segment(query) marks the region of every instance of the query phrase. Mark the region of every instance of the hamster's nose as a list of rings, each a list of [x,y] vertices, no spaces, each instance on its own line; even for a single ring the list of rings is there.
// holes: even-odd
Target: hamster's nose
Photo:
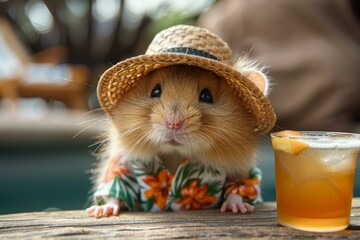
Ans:
[[[172,120],[167,120],[166,123],[168,128],[171,129],[179,129],[183,126],[184,120],[178,119],[174,119]]]

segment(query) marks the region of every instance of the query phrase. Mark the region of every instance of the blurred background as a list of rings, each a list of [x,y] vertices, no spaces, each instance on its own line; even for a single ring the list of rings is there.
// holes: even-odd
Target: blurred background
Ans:
[[[270,99],[278,116],[278,121],[275,129],[322,130],[359,132],[360,110],[360,48],[359,1],[333,1],[327,0],[307,1],[306,5],[294,1],[276,0],[271,4],[263,0],[244,1],[230,0],[184,0],[180,1],[162,0],[28,0],[0,0],[0,214],[28,211],[83,209],[89,205],[89,198],[91,170],[96,162],[95,154],[99,147],[97,136],[102,131],[101,122],[104,116],[97,101],[96,88],[98,79],[107,68],[124,59],[144,53],[153,36],[162,29],[177,24],[186,24],[204,26],[220,35],[232,48],[235,58],[245,55],[257,59],[265,65],[272,84]],[[274,171],[274,161],[268,138],[264,137],[259,143],[259,164],[264,173],[263,190],[265,200],[275,200]],[[358,173],[354,196],[360,196],[360,174]]]

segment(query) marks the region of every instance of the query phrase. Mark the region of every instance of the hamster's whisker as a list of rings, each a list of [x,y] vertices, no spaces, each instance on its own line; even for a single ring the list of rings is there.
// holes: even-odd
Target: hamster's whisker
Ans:
[[[135,156],[139,155],[139,153],[141,153],[145,147],[146,144],[150,144],[150,148],[152,144],[150,141],[146,141],[146,139],[150,134],[151,133],[146,133],[148,134],[144,134],[141,138],[135,139],[134,139],[129,143],[133,143],[130,145],[132,146],[131,149],[132,152],[135,152]]]
[[[140,149],[145,143],[145,141],[144,141],[147,137],[149,134],[149,133],[142,135],[141,137],[137,139],[135,143],[133,145],[135,146],[140,145]]]
[[[85,112],[80,115],[80,117],[84,117],[90,114],[97,112],[103,112],[104,111],[103,108],[95,108],[97,109],[93,109]]]
[[[225,156],[225,152],[224,149],[217,146],[216,145],[216,141],[215,143],[212,139],[212,141],[209,141],[210,138],[205,134],[202,135],[204,136],[202,136],[204,140],[203,141],[205,146],[205,144],[209,144],[210,142],[210,145],[220,154],[218,155]],[[214,133],[220,137],[220,139],[224,139],[225,141],[226,143],[227,141],[227,139],[223,138],[222,137],[220,134]],[[203,149],[205,148],[203,147],[202,147]]]
[[[144,137],[144,139],[141,143],[141,149],[146,148],[145,147],[145,145],[147,145],[149,149],[153,149],[155,146],[154,142],[150,141],[147,140],[147,139],[150,134],[146,134]],[[139,152],[140,150],[140,149],[138,150]]]
[[[160,101],[161,109],[160,106],[156,104],[154,107],[154,111],[155,109],[159,115],[160,113],[160,116],[163,118],[165,118],[165,108],[162,102],[163,101]]]
[[[193,117],[198,117],[199,115],[199,113],[195,111],[192,111],[193,112],[189,114],[185,117],[188,119],[195,118]],[[192,110],[188,110],[190,111]]]
[[[228,155],[227,152],[231,151],[237,153],[238,153],[238,158],[242,158],[244,150],[237,146],[232,144],[229,140],[225,138],[221,138],[221,135],[219,135],[220,139],[224,140],[226,142],[225,146],[229,146],[229,149],[220,147],[216,147],[216,143],[213,143],[212,145],[217,153],[219,159],[224,159],[229,160],[231,159],[226,159],[227,155]],[[225,170],[231,172],[235,166],[236,169],[241,169],[245,172],[247,170],[245,166],[243,166],[243,162],[239,161],[234,161],[234,158],[231,162],[231,165],[222,165],[228,170]],[[198,147],[204,149],[204,147],[209,142],[205,139],[208,137],[204,133],[203,140],[199,141],[199,143]],[[220,166],[218,161],[215,162],[208,159],[204,159],[210,166],[219,165],[216,167],[220,167]],[[205,144],[204,145],[204,146],[201,145]]]
[[[240,136],[242,135],[240,134],[236,134],[236,132],[230,131],[226,134],[221,134],[217,131],[213,131],[212,134],[214,134],[221,140],[222,140],[227,143],[227,145],[232,147],[233,152],[234,150],[240,153],[243,151],[243,147],[247,148],[248,147],[248,141]],[[210,129],[214,129],[222,131],[224,131],[224,129],[216,126],[212,126],[208,125],[206,126]],[[232,141],[231,142],[231,138],[236,139],[238,142],[242,142],[242,146],[240,146],[234,145]]]
[[[260,144],[266,145],[268,145],[266,146],[271,145],[271,139],[270,139],[265,136],[261,136],[257,138],[257,139]]]
[[[92,155],[93,155],[107,142],[111,140],[110,138],[108,139],[106,139],[102,141],[98,142],[94,144],[91,144],[89,147],[95,146],[96,144],[100,144],[93,150]]]
[[[207,146],[212,145],[213,145],[213,140],[205,134],[201,133],[199,138],[198,136],[196,139],[190,138],[188,140],[191,146],[191,148],[195,149],[198,152],[205,152],[207,148]]]
[[[139,126],[135,128],[129,128],[129,130],[122,132],[119,134],[121,138],[123,138],[127,137],[132,133],[142,128],[142,126]]]
[[[83,129],[81,130],[76,134],[72,137],[72,139],[76,138],[78,136],[82,133],[90,128],[95,125],[101,123],[99,122],[105,121],[108,119],[106,118],[102,118],[92,123]]]
[[[89,148],[99,144],[101,144],[101,145],[105,143],[106,142],[110,141],[111,139],[112,138],[108,138],[100,141],[98,141],[89,145],[88,146]]]
[[[221,125],[221,127],[217,126],[209,125],[205,125],[203,126],[210,129],[219,130],[215,132],[212,133],[217,133],[218,131],[224,134],[222,135],[218,134],[219,137],[220,135],[223,139],[227,139],[226,137],[228,136],[233,138],[242,142],[247,142],[245,138],[243,138],[242,134],[239,132],[237,132],[232,129],[228,129]]]
[[[100,118],[89,119],[75,124],[78,125],[82,125],[87,123],[92,122],[103,119],[104,120],[108,120],[108,118],[106,117],[98,117]]]

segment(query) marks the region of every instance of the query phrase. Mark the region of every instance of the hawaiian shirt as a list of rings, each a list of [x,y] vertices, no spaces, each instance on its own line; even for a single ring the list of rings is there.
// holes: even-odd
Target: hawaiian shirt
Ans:
[[[129,168],[122,165],[117,157],[108,162],[102,183],[98,187],[94,195],[95,201],[98,205],[102,205],[106,203],[106,199],[110,197],[115,197],[130,210],[134,211],[138,210],[143,211],[168,211],[191,210],[211,208],[215,208],[219,207],[229,194],[237,194],[241,196],[245,202],[252,204],[262,202],[260,189],[261,171],[255,167],[250,170],[250,179],[244,179],[237,181],[228,181],[226,174],[197,162],[193,162],[189,159],[185,159],[180,165],[173,176],[159,158],[149,162],[143,162],[136,160],[131,161]]]

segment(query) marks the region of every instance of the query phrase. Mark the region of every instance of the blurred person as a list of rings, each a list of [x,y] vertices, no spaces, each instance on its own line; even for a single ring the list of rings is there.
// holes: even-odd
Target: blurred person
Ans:
[[[268,67],[268,72],[272,81],[270,100],[277,114],[277,127],[281,129],[318,130],[360,132],[360,48],[359,5],[356,1],[326,0],[308,0],[304,1],[290,0],[276,0],[272,1],[264,0],[220,0],[208,11],[199,18],[198,25],[207,28],[222,37],[224,41],[228,42],[233,51],[234,55],[247,54],[252,58],[257,59]]]

